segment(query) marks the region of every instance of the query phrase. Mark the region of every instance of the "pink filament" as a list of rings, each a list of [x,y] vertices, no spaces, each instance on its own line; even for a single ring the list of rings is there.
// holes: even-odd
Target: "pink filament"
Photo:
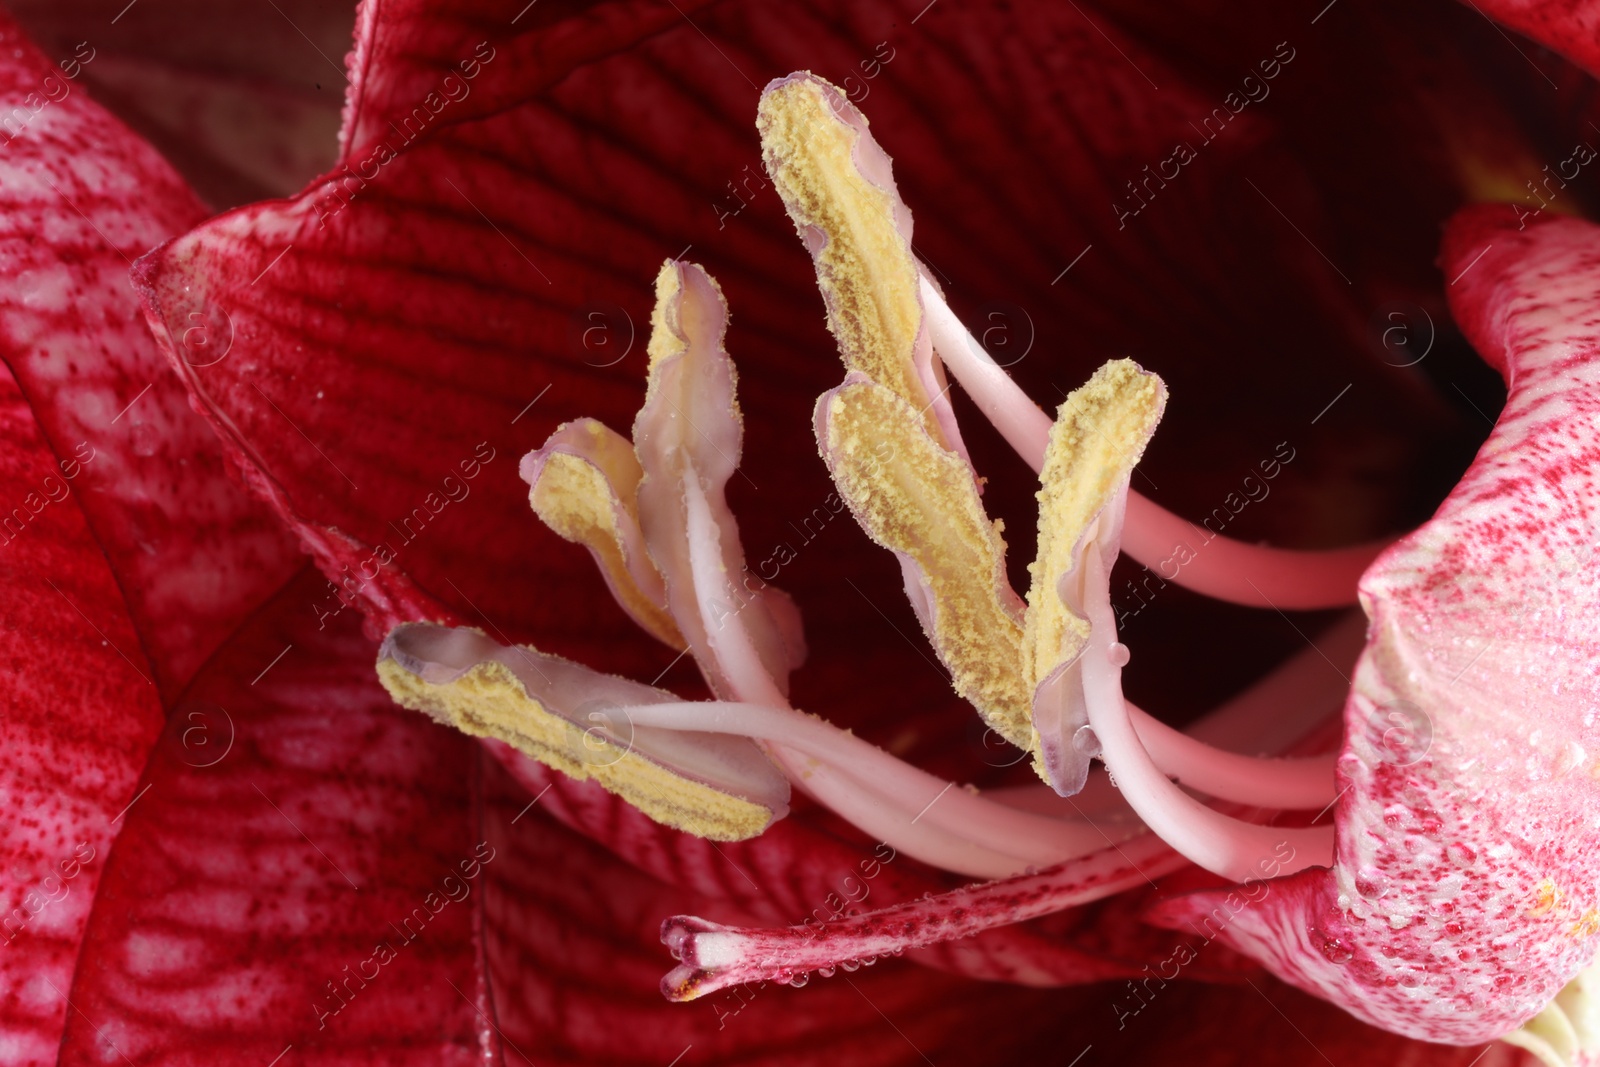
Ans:
[[[1199,866],[1238,883],[1288,873],[1310,866],[1331,864],[1333,849],[1333,828],[1284,828],[1245,823],[1207,808],[1172,784],[1156,767],[1134,729],[1122,696],[1118,660],[1114,657],[1115,625],[1110,604],[1108,574],[1097,552],[1085,552],[1087,607],[1091,629],[1090,643],[1083,655],[1083,684],[1090,723],[1101,746],[1101,757],[1127,800],[1154,833]]]
[[[1029,813],[975,794],[906,763],[827,721],[794,711],[753,704],[720,702],[686,702],[627,706],[618,711],[633,725],[744,736],[768,742],[772,749],[781,749],[798,774],[793,780],[812,788],[819,771],[831,772],[831,779],[857,795],[872,794],[875,806],[853,806],[838,812],[869,833],[877,831],[866,824],[876,809],[894,816],[887,824],[874,824],[902,836],[911,827],[931,828],[983,846],[985,850],[1007,858],[1009,865],[996,872],[974,876],[996,877],[1015,873],[1027,865],[1043,866],[1084,855],[1128,836],[1127,832],[1109,837],[1092,823]],[[901,838],[888,841],[898,849]]]
[[[1355,604],[1357,579],[1389,542],[1374,542],[1326,551],[1286,550],[1237,541],[1195,526],[1130,489],[1121,550],[1167,580],[1207,596],[1248,606],[1304,611]],[[924,276],[921,289],[926,321],[939,357],[1017,454],[1037,472],[1042,469],[1052,421],[1020,388],[1007,373],[992,360]]]
[[[1334,797],[1335,753],[1303,758],[1266,759],[1227,752],[1213,747],[1150,716],[1135,705],[1124,702],[1138,737],[1151,759],[1164,773],[1178,778],[1180,784],[1216,798],[1256,806],[1281,809],[1321,809]]]

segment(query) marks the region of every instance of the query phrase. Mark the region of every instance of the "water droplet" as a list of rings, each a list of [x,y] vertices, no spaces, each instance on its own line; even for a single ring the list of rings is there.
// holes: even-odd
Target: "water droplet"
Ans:
[[[1568,740],[1556,762],[1555,773],[1559,776],[1564,776],[1586,763],[1587,755],[1583,746],[1574,741]]]
[[[849,960],[840,962],[839,967],[847,972],[854,972],[860,969],[862,965],[861,961],[853,960]]]
[[[1354,956],[1353,948],[1338,937],[1326,936],[1322,942],[1320,947],[1323,954],[1331,963],[1340,964],[1348,963]]]
[[[1443,929],[1446,935],[1452,938],[1459,938],[1464,932],[1464,924],[1458,921],[1451,921],[1444,924]],[[1469,950],[1463,950],[1464,953]]]
[[[1496,953],[1501,961],[1511,961],[1519,958],[1522,953],[1522,947],[1519,941],[1511,935],[1502,935],[1490,939],[1489,946]]]
[[[830,978],[834,976],[835,972],[835,968],[832,966],[823,966],[818,969],[816,973],[823,978]]]
[[[803,988],[809,981],[810,977],[809,973],[802,972],[791,975],[786,982],[792,988]]]
[[[1389,878],[1383,871],[1373,865],[1363,865],[1358,871],[1355,882],[1356,891],[1363,897],[1369,899],[1378,899],[1384,896],[1389,890]]]
[[[1102,751],[1102,746],[1095,732],[1091,726],[1086,725],[1078,728],[1072,736],[1072,742],[1073,748],[1087,758],[1092,758],[1100,756]]]
[[[1453,842],[1446,847],[1447,858],[1458,867],[1469,868],[1477,861],[1477,853],[1468,845],[1461,842]]]
[[[1401,987],[1414,990],[1420,988],[1424,983],[1425,977],[1422,972],[1412,971],[1404,971],[1398,977],[1398,982]]]
[[[1131,658],[1131,653],[1127,646],[1119,642],[1114,642],[1108,651],[1108,657],[1113,666],[1120,668],[1127,666]]]

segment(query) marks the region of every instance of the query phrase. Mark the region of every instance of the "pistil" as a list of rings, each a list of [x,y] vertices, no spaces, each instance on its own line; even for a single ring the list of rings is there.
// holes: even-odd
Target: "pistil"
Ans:
[[[662,992],[670,1000],[690,1000],[739,984],[768,980],[800,985],[811,971],[831,975],[838,966],[851,971],[863,964],[1084,905],[1173,872],[1182,862],[1152,839],[1146,839],[1118,848],[1104,848],[1087,860],[997,882],[967,887],[824,924],[765,929],[730,927],[687,916],[675,916],[662,924],[662,939],[680,965],[662,979]],[[1011,976],[1031,984],[1052,984],[1069,976],[1036,973]]]

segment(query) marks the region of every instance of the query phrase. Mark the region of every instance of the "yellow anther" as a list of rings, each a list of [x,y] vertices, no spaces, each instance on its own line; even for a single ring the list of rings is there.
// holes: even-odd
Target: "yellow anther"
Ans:
[[[933,438],[950,447],[930,407],[933,399],[912,358],[923,320],[919,294],[919,270],[911,246],[909,217],[888,179],[888,159],[865,132],[866,122],[837,88],[816,76],[793,76],[762,95],[757,119],[766,167],[801,236],[813,249],[819,287],[825,299],[828,323],[846,366],[889,388],[907,401]],[[882,174],[863,173],[863,163]]]
[[[542,522],[561,537],[588,547],[614,595],[629,614],[655,637],[674,648],[683,648],[684,640],[666,607],[663,583],[640,537],[636,498],[642,472],[630,441],[594,420],[584,419],[562,425],[536,456],[540,458],[530,490],[530,504]]]
[[[586,726],[555,713],[533,696],[511,667],[495,659],[481,659],[446,683],[429,682],[388,654],[377,662],[377,676],[396,702],[472,736],[494,738],[577,780],[593,779],[659,823],[702,837],[722,841],[742,840],[760,834],[775,817],[770,807],[683,775],[651,758],[631,743],[632,729],[617,708],[596,699],[595,725]],[[554,657],[539,657],[549,671],[551,662]],[[565,663],[562,668],[584,670]],[[540,654],[527,650],[530,658]]]
[[[986,518],[966,462],[934,441],[914,408],[889,388],[856,378],[824,398],[825,455],[839,489],[864,530],[876,543],[912,559],[926,587],[927,603],[918,606],[925,631],[952,675],[955,689],[977,708],[991,727],[1015,744],[1028,743],[1030,690],[1021,675],[1021,605],[1006,581],[1001,523]]]

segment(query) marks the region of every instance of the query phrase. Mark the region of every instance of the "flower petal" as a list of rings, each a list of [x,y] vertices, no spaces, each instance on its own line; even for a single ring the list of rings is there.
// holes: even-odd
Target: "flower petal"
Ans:
[[[340,63],[350,45],[355,3],[314,0],[279,0],[258,7],[219,9],[182,0],[140,0],[136,13],[74,0],[20,0],[9,9],[30,36],[53,58],[89,55],[82,76],[96,100],[151,143],[211,205],[219,207],[294,193],[333,163],[345,86]]]
[[[111,856],[70,993],[72,1007],[59,1062],[267,1064],[285,1053],[327,1063],[466,1064],[481,1062],[484,1029],[469,996],[482,996],[476,912],[484,892],[484,872],[503,860],[479,823],[474,744],[394,706],[371,676],[371,650],[352,613],[320,630],[304,607],[322,581],[309,567],[209,662],[169,720]]]
[[[19,532],[8,521],[0,548],[0,688],[6,699],[0,719],[0,803],[6,811],[0,841],[0,1040],[7,1062],[22,1067],[53,1065],[68,1010],[65,1002],[85,925],[125,808],[135,800],[139,770],[161,730],[163,712],[146,657],[128,617],[126,603],[79,504],[84,494],[54,499],[49,487],[69,484],[13,377],[0,366],[0,480],[29,521]]]
[[[0,109],[12,124],[0,165],[0,271],[9,281],[0,294],[0,354],[12,369],[54,453],[82,475],[57,491],[73,490],[116,575],[163,692],[170,699],[239,620],[282,584],[299,562],[292,546],[267,511],[226,475],[211,432],[192,410],[138,314],[138,301],[124,280],[132,258],[195,223],[204,212],[184,183],[156,153],[90,100],[77,83],[23,39],[10,21],[0,15]],[[185,323],[194,344],[182,351],[194,362],[209,361],[226,340],[208,332],[225,324],[197,318]]]
[[[1434,519],[1381,557],[1361,583],[1372,626],[1346,711],[1337,861],[1332,871],[1307,871],[1272,885],[1268,900],[1225,917],[1223,940],[1261,959],[1279,975],[1384,1028],[1422,1038],[1463,1044],[1499,1037],[1535,1015],[1595,958],[1600,930],[1600,836],[1594,816],[1600,785],[1594,774],[1594,662],[1600,658],[1600,584],[1593,560],[1600,451],[1600,257],[1595,250],[1600,227],[1566,218],[1520,228],[1513,208],[1483,207],[1462,212],[1448,230],[1442,263],[1457,320],[1484,358],[1503,373],[1510,393],[1494,433]],[[1203,894],[1168,904],[1159,915],[1169,923],[1213,913],[1218,895]]]
[[[998,984],[966,981],[894,960],[799,991],[755,982],[687,1006],[666,1002],[659,992],[660,974],[671,961],[658,941],[661,915],[710,909],[717,921],[744,922],[743,913],[650,877],[544,815],[548,797],[511,826],[527,802],[521,791],[489,774],[490,820],[515,846],[486,868],[486,962],[494,995],[495,1021],[507,1047],[506,1063],[604,1063],[638,1067],[663,1067],[675,1058],[712,1067],[785,1067],[799,1063],[833,1062],[865,1067],[932,1062],[951,1067],[1009,1062],[1056,1039],[1058,997]],[[796,902],[791,918],[833,906],[840,877],[876,896],[906,860],[879,864],[871,879],[854,862],[824,872],[833,887]],[[766,879],[766,868],[747,865],[746,843],[723,846],[742,873]],[[718,860],[733,882],[743,880],[727,860]]]
[[[1479,8],[1481,13],[1577,63],[1592,75],[1600,76],[1600,6],[1586,0],[1485,0]]]

